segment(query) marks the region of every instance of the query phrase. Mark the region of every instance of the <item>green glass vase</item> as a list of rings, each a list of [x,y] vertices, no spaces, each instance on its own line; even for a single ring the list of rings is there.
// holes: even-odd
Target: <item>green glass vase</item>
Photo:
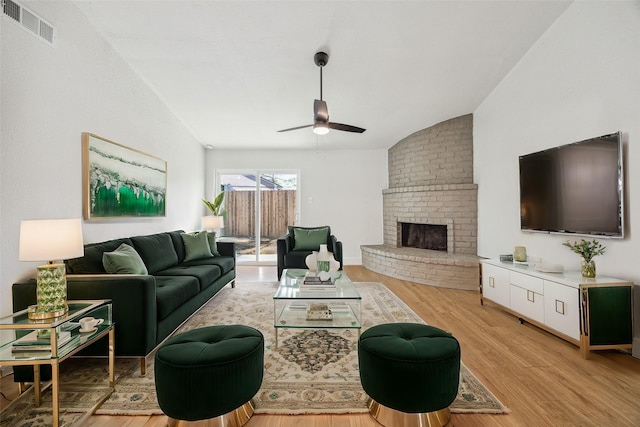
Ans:
[[[592,259],[588,261],[582,258],[581,263],[581,271],[582,277],[589,278],[595,278],[596,276],[596,265],[594,260]]]

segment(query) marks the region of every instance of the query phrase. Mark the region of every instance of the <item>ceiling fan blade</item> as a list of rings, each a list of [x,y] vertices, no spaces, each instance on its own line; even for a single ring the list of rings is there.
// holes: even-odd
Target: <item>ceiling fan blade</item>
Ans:
[[[355,126],[344,124],[332,122],[328,122],[328,127],[331,129],[350,132],[359,133],[363,133],[366,129]]]
[[[319,122],[328,122],[329,118],[327,105],[325,101],[316,99],[314,102],[314,121]]]
[[[280,130],[276,131],[278,132],[284,132],[301,129],[311,127],[315,125],[311,124],[310,125],[306,125],[289,128]]]

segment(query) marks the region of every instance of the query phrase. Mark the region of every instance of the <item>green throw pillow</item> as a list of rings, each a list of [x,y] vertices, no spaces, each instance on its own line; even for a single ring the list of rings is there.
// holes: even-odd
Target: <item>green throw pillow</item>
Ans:
[[[297,251],[302,250],[318,251],[321,244],[327,244],[329,229],[326,227],[322,227],[318,228],[293,228],[294,236],[294,246],[293,250]]]
[[[184,261],[189,261],[204,258],[211,258],[213,255],[210,249],[206,231],[200,231],[202,232],[186,233],[180,233],[185,246],[185,257]]]
[[[107,273],[116,274],[137,274],[144,275],[148,274],[147,268],[140,256],[133,247],[123,242],[117,249],[111,252],[104,252],[102,258],[103,265]]]
[[[217,247],[216,236],[216,232],[207,232],[207,237],[210,249],[214,257],[217,256],[221,256],[219,252]]]

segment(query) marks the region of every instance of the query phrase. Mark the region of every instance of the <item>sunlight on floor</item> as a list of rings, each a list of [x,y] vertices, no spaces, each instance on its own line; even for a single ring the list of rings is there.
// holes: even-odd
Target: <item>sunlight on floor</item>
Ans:
[[[241,265],[236,266],[236,280],[239,281],[251,282],[256,281],[277,281],[277,266],[259,266]]]

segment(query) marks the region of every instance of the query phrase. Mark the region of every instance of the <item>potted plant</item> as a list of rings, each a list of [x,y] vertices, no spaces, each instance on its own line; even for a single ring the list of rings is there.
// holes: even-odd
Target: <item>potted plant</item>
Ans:
[[[572,242],[567,241],[562,244],[569,248],[574,252],[578,254],[582,257],[581,264],[581,272],[583,277],[592,278],[596,277],[596,270],[595,261],[592,260],[595,256],[604,254],[606,249],[601,243],[596,240],[588,241],[583,239],[579,242]]]
[[[224,192],[220,192],[214,199],[213,201],[209,201],[205,199],[202,199],[203,202],[212,214],[211,216],[207,216],[203,217],[203,228],[206,230],[218,230],[224,228],[224,219],[220,212],[222,203],[224,198],[225,194]]]
[[[205,199],[201,199],[205,205],[211,212],[213,216],[220,216],[219,212],[224,198],[225,194],[224,192],[220,192],[214,199],[213,201],[209,201]]]

